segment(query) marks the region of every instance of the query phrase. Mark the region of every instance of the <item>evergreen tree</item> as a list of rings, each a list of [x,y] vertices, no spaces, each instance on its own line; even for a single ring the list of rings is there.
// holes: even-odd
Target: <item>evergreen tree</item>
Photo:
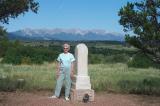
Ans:
[[[37,12],[39,6],[38,2],[35,2],[35,0],[0,0],[0,22],[5,23],[9,23],[9,19],[12,18],[16,18],[21,14],[25,14],[25,12],[28,12],[30,10],[34,12],[34,13],[38,13]]]
[[[1,25],[0,28],[0,42],[4,40],[8,40],[7,39],[6,33],[7,35],[6,31],[6,29],[5,31]]]
[[[136,35],[126,34],[126,38],[125,38],[128,43],[134,46],[139,49],[143,52],[154,61],[160,63],[160,0],[143,0],[141,1],[132,3],[128,2],[125,6],[120,9],[118,14],[120,17],[119,23],[124,27],[124,32],[133,31],[130,33],[134,33]]]
[[[7,33],[5,29],[4,29],[2,24],[9,24],[9,19],[11,18],[15,19],[16,18],[21,14],[24,14],[30,10],[35,13],[37,13],[39,5],[37,1],[36,3],[35,0],[0,0],[0,57],[5,55],[5,51],[6,51],[9,45],[9,43],[7,37]]]
[[[6,51],[9,44],[8,40],[6,34],[7,36],[7,33],[5,29],[2,29],[4,28],[0,26],[0,57],[4,56],[5,52]]]

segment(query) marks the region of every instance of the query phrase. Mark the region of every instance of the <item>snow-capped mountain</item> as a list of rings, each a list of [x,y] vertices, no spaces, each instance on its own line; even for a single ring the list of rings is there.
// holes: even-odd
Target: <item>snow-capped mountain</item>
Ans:
[[[124,41],[124,36],[122,34],[116,33],[111,33],[107,32],[104,30],[95,29],[93,30],[89,30],[73,29],[62,29],[58,28],[52,29],[32,29],[26,28],[28,29],[19,30],[14,32],[10,32],[8,35],[9,39],[27,40],[61,40],[72,41],[89,40],[105,40],[120,41]]]

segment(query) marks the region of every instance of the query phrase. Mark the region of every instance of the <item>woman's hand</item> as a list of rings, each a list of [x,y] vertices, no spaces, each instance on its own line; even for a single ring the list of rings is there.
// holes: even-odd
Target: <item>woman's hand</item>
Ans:
[[[56,72],[56,78],[57,80],[60,74],[59,72]]]
[[[75,78],[74,77],[74,74],[72,70],[70,74],[71,79]]]
[[[76,63],[72,62],[71,65],[71,73],[70,74],[72,80],[74,77],[74,64]]]

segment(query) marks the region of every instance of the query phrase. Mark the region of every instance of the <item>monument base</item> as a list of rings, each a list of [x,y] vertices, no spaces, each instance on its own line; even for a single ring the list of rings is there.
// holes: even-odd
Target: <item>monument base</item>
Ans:
[[[75,89],[71,89],[71,101],[83,101],[84,95],[87,94],[89,95],[89,101],[94,101],[94,90],[90,89],[77,89],[79,90]]]

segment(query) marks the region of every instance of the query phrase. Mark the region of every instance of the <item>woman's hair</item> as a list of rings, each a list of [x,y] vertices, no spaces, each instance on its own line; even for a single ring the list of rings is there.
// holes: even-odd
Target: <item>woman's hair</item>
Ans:
[[[70,49],[70,45],[66,43],[64,43],[62,47],[65,48],[66,46],[69,50]]]

